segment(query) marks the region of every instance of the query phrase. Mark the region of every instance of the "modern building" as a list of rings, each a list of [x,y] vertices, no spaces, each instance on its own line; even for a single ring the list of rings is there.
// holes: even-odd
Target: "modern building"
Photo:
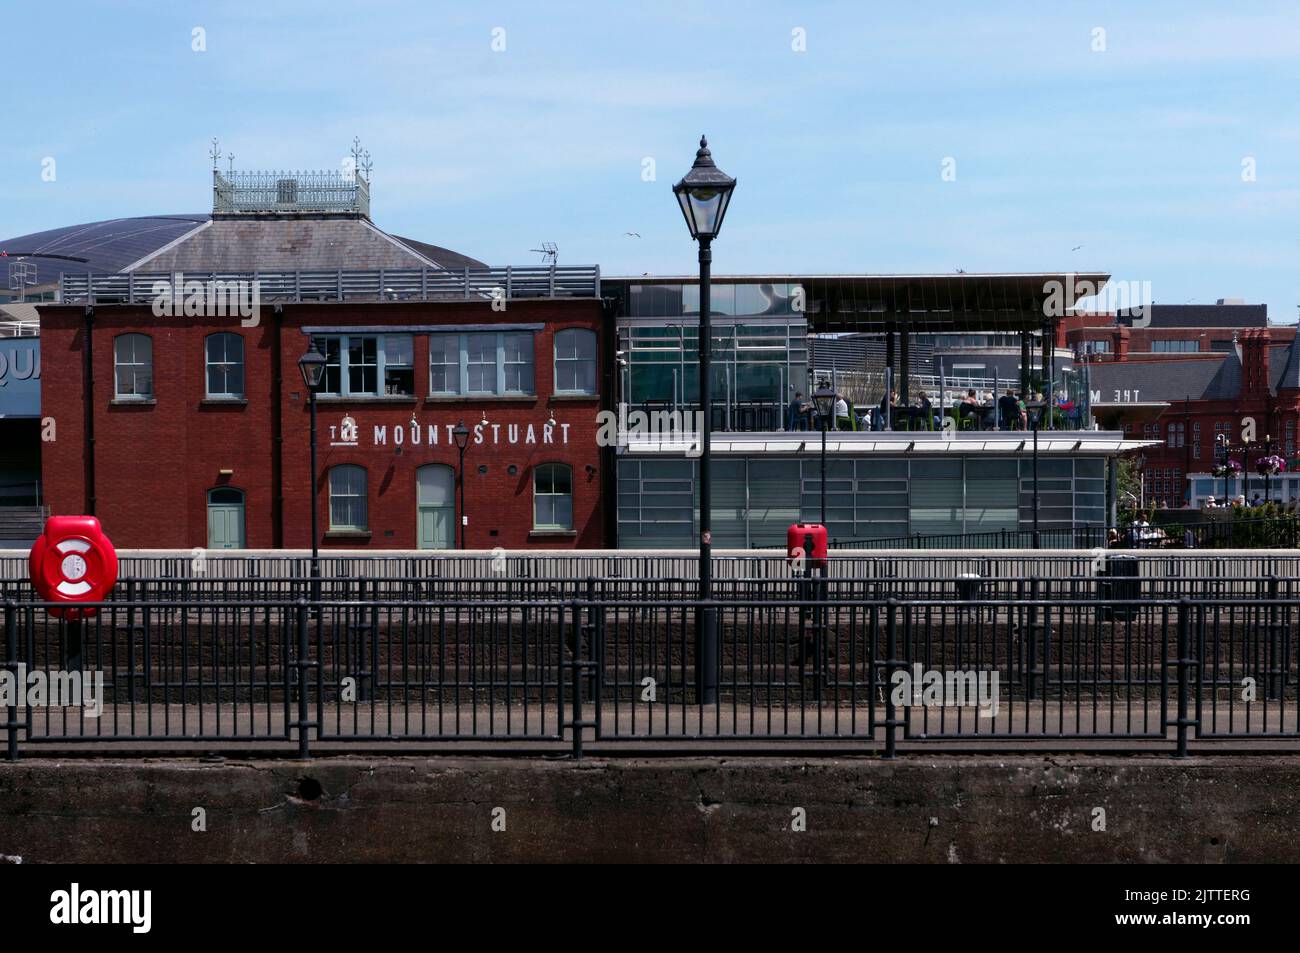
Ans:
[[[1061,275],[960,275],[950,276],[719,276],[713,283],[713,530],[715,547],[780,546],[791,522],[821,519],[821,435],[791,429],[787,408],[797,392],[808,396],[817,384],[809,351],[819,335],[876,336],[883,342],[884,365],[906,395],[910,348],[919,335],[1004,334],[1017,344],[1016,377],[1034,367],[1031,351],[1036,334],[1048,381],[1064,378],[1055,361],[1056,329],[1045,304],[1046,288]],[[1036,491],[1039,528],[1103,527],[1115,502],[1113,461],[1118,454],[1144,446],[1117,433],[1080,429],[1091,422],[1083,419],[1067,429],[1039,434],[1037,455],[1032,434],[1020,431],[900,432],[838,432],[828,435],[826,521],[839,544],[909,536],[1032,530]],[[698,285],[692,277],[604,279],[602,287],[616,314],[619,401],[652,423],[656,415],[677,414],[688,420],[698,409]],[[690,438],[675,439],[651,428],[651,433],[629,432],[617,450],[616,545],[628,548],[690,547],[698,543],[698,455]]]

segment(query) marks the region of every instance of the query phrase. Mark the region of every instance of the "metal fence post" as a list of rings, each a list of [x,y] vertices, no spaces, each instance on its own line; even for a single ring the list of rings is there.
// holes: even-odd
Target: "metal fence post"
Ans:
[[[17,635],[18,627],[18,606],[13,599],[6,601],[4,608],[5,658],[4,669],[13,673],[16,688],[20,680],[18,676]],[[15,690],[11,695],[6,719],[7,761],[14,762],[18,761],[18,739],[17,702],[19,693]]]
[[[1282,660],[1280,615],[1278,603],[1280,596],[1280,579],[1275,575],[1268,577],[1268,604],[1266,610],[1268,643],[1266,653],[1266,698],[1272,700],[1281,699],[1283,687],[1282,679],[1285,668]]]
[[[129,703],[134,704],[135,700],[135,652],[134,640],[135,618],[136,582],[134,578],[126,579],[127,599],[126,625],[127,633],[127,694]]]
[[[576,600],[571,603],[571,619],[572,649],[570,661],[571,676],[572,712],[570,727],[572,734],[572,753],[576,761],[583,757],[583,713],[581,675],[581,608]]]
[[[309,733],[310,723],[307,690],[309,670],[312,666],[308,658],[309,648],[308,621],[308,605],[306,600],[300,597],[297,601],[296,610],[296,621],[298,652],[298,658],[295,664],[298,672],[298,717],[296,726],[298,733],[298,757],[302,760],[309,760]]]
[[[893,703],[892,690],[892,675],[896,666],[900,664],[896,657],[897,651],[897,637],[896,620],[897,602],[894,598],[887,599],[886,617],[886,630],[885,691],[886,701],[885,742],[885,760],[896,760],[896,728],[900,723]]]
[[[1029,581],[1029,604],[1027,608],[1027,623],[1024,637],[1027,641],[1026,684],[1026,700],[1031,702],[1036,696],[1037,654],[1037,645],[1039,609],[1038,603],[1039,595],[1039,579],[1033,576]]]
[[[1190,668],[1194,661],[1191,657],[1191,619],[1192,605],[1190,599],[1184,598],[1179,601],[1177,625],[1178,651],[1178,693],[1177,745],[1176,758],[1184,758],[1188,757],[1188,727],[1190,723],[1188,712],[1190,688]]]

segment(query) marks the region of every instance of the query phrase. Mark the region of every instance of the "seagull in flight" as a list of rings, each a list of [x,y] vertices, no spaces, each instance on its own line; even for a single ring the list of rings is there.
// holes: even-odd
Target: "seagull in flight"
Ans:
[[[623,233],[627,236],[629,236],[638,238],[642,237],[638,233],[630,231]]]
[[[1075,246],[1070,250],[1072,251],[1077,251],[1084,247],[1084,245],[1080,244],[1082,245]]]

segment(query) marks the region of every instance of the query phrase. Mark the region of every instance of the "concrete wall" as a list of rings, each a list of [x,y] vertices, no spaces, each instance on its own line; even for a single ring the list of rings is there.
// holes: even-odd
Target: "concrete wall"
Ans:
[[[1300,846],[1300,757],[1261,756],[1175,760],[1165,757],[911,757],[895,762],[860,759],[676,759],[573,762],[493,759],[338,759],[308,762],[33,760],[0,765],[0,853],[27,863],[135,861],[211,862],[374,861],[610,861],[1101,862],[1294,862]],[[791,830],[794,808],[806,810],[807,831]],[[196,806],[206,810],[206,832],[191,830]],[[505,831],[492,830],[493,808],[505,808]],[[1105,810],[1105,831],[1093,830],[1096,807]]]

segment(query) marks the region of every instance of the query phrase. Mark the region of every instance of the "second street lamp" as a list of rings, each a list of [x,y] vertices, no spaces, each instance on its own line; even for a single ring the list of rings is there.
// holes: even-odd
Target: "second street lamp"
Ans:
[[[313,602],[320,602],[320,577],[318,543],[317,432],[317,397],[324,375],[326,360],[312,340],[310,348],[298,361],[302,377],[309,394],[310,414],[310,459],[311,481],[310,511],[311,515],[311,564],[310,571]]]
[[[700,704],[714,704],[717,696],[718,639],[715,610],[704,606],[711,598],[711,502],[710,465],[712,417],[710,364],[712,343],[711,326],[711,243],[720,231],[736,182],[716,167],[702,135],[693,167],[673,188],[691,235],[699,244],[699,399],[702,424],[700,470],[700,512],[699,599],[701,603],[696,622],[696,677],[697,699]]]
[[[821,466],[820,521],[822,526],[826,527],[826,436],[828,428],[828,422],[832,419],[836,398],[836,392],[824,383],[813,393],[813,400],[820,421],[821,437]]]
[[[466,538],[467,516],[465,512],[465,482],[464,459],[465,453],[468,443],[470,431],[461,420],[452,430],[452,434],[459,453],[460,511],[460,549],[466,549]]]

